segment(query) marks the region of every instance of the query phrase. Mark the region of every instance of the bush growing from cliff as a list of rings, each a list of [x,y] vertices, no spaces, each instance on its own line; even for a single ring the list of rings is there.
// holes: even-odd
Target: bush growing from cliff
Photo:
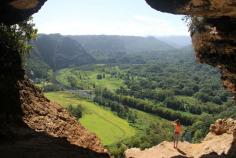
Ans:
[[[74,105],[69,105],[67,108],[67,109],[70,113],[72,115],[78,119],[82,117],[82,109],[80,105],[72,106]]]
[[[34,28],[35,25],[32,20],[32,17],[29,18],[29,19],[14,25],[9,26],[2,24],[0,24],[0,34],[1,40],[0,42],[4,44],[8,47],[17,51],[22,54],[29,53],[30,49],[31,51],[32,46],[29,45],[29,41],[36,38],[37,33],[37,29]]]

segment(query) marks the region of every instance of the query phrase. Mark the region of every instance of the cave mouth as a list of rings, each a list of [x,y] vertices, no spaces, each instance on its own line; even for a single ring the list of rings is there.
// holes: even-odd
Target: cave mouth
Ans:
[[[30,97],[33,97],[26,91],[30,91],[33,95],[35,92],[35,98],[34,99],[42,103],[43,105],[43,101],[48,102],[41,94],[36,88],[31,87],[28,82],[22,82],[22,84],[17,83],[20,80],[24,80],[24,74],[23,70],[20,70],[20,77],[14,82],[14,86],[17,86],[21,88],[19,93],[14,91],[14,92],[11,91],[7,94],[15,94],[12,100],[14,100],[14,98],[19,98],[17,99],[17,103],[13,102],[8,102],[8,99],[5,98],[9,97],[4,93],[2,93],[4,97],[3,97],[6,101],[6,105],[8,104],[10,105],[14,104],[15,105],[24,103],[24,106],[20,109],[26,111],[20,112],[19,107],[15,108],[16,110],[11,114],[9,115],[13,115],[16,113],[20,113],[19,116],[24,115],[24,121],[27,122],[30,127],[39,131],[44,130],[42,129],[38,129],[38,128],[41,122],[48,121],[46,120],[40,120],[43,118],[39,117],[39,119],[39,123],[34,119],[34,123],[30,122],[32,118],[27,118],[27,115],[32,115],[32,113],[36,113],[36,115],[47,115],[47,110],[42,112],[39,109],[44,109],[43,106],[38,109],[26,105],[27,104],[35,104],[36,106],[35,102],[31,102]],[[235,65],[233,57],[234,56],[230,57],[230,64],[224,67],[224,64],[229,64],[224,62],[229,60],[227,55],[223,57],[224,58],[223,62],[223,66],[221,65],[222,63],[217,61],[223,58],[221,57],[223,56],[210,56],[208,53],[208,56],[206,52],[211,50],[212,46],[211,44],[209,47],[203,50],[202,48],[198,48],[197,53],[197,57],[201,59],[204,63],[209,63],[214,66],[218,65],[228,72],[230,69],[229,74],[225,74],[224,73],[222,78],[231,89],[235,89],[232,84],[235,81],[231,79],[233,78],[230,74],[230,73],[234,71],[235,70],[232,70],[233,65]],[[4,90],[8,90],[9,89],[8,85],[12,84],[13,82],[6,84],[6,78],[4,78],[1,87],[5,87]],[[216,20],[206,19],[207,23],[213,25],[217,25]],[[16,65],[19,69],[18,61],[15,62],[17,63],[10,64],[6,64],[6,70],[9,70],[9,66]],[[67,135],[61,135],[57,133],[56,134],[49,130],[50,131],[46,131],[52,135],[59,135],[62,137],[71,137]],[[3,71],[6,76],[8,76],[10,80],[14,73],[9,75],[9,71]],[[62,109],[57,107],[56,111],[64,114]],[[149,20],[148,18],[138,17],[139,20],[148,20],[150,21],[150,17]],[[217,43],[222,45],[226,42],[224,41],[222,41],[218,40]],[[68,116],[65,113],[66,117],[60,116],[62,120],[66,120]],[[25,102],[24,102],[23,98],[19,99],[20,95],[25,97],[27,101]],[[235,22],[231,19],[227,19],[226,17],[225,21],[230,21],[233,23]],[[195,40],[199,38],[199,36],[192,36]],[[219,26],[219,30],[223,31],[224,29]],[[91,148],[93,148],[94,147],[90,144],[87,145]],[[60,26],[60,22],[59,24],[51,25],[54,26]],[[27,111],[27,110],[33,110],[28,113],[24,113],[29,111]],[[27,90],[23,88],[27,86]],[[7,60],[3,59],[4,63]],[[21,139],[26,137],[24,135]],[[102,151],[100,149],[96,149],[98,152],[98,150]],[[208,42],[207,39],[206,41],[202,41],[204,42]],[[227,43],[230,40],[226,40]],[[231,44],[235,44],[232,41]],[[77,144],[81,145],[80,142]],[[206,53],[206,56],[203,54]],[[225,51],[221,49],[223,52]],[[6,106],[6,110],[8,110]],[[201,52],[202,50],[204,53]],[[73,123],[73,120],[69,120],[72,121]],[[151,20],[153,20],[152,17]],[[19,58],[18,55],[17,58]],[[211,26],[210,29],[212,28]],[[202,30],[205,31],[207,30]],[[230,49],[229,52],[230,54]],[[49,105],[48,108],[50,107]],[[87,141],[82,141],[85,142]]]

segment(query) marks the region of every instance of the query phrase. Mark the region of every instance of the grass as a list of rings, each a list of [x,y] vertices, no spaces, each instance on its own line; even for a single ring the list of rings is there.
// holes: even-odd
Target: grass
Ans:
[[[172,127],[172,126],[171,122],[158,116],[144,112],[136,109],[131,108],[129,109],[135,112],[137,116],[137,121],[136,119],[137,123],[136,122],[135,127],[141,130],[145,129],[147,127],[151,124],[153,124],[157,123],[157,122],[161,124],[165,124],[166,127]]]
[[[120,87],[123,86],[124,86],[123,80],[116,78],[111,77],[111,75],[109,74],[105,74],[106,77],[105,78],[101,80],[97,80],[97,74],[99,74],[99,72],[94,71],[96,72],[91,72],[89,73],[90,81],[96,85],[96,86],[104,88],[107,88],[111,90],[115,90]]]
[[[56,76],[56,80],[63,84],[63,85],[70,86],[70,82],[69,84],[68,79],[69,76],[73,76],[77,81],[78,86],[83,88],[86,89],[92,89],[94,84],[97,87],[106,88],[113,91],[120,87],[120,86],[124,86],[123,80],[117,78],[111,77],[111,75],[107,73],[105,73],[95,69],[94,71],[85,71],[77,69],[69,68],[67,68],[59,71]],[[98,74],[105,74],[105,78],[98,80],[97,77]]]
[[[124,139],[130,138],[136,134],[136,129],[130,126],[128,122],[125,120],[120,118],[114,114],[110,111],[99,106],[94,103],[84,99],[77,99],[78,97],[74,94],[66,92],[52,92],[48,93],[44,93],[50,100],[55,101],[60,104],[66,107],[69,105],[80,105],[82,108],[82,118],[78,120],[82,125],[90,131],[96,134],[101,140],[103,144],[104,145],[108,145],[113,144],[120,141]]]

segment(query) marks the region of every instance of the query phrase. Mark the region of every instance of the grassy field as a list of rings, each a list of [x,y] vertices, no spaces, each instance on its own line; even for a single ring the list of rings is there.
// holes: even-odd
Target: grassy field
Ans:
[[[137,121],[136,119],[137,123],[135,125],[136,128],[142,130],[149,126],[151,124],[157,123],[157,122],[164,126],[163,131],[165,132],[172,133],[172,129],[171,131],[165,129],[167,128],[168,128],[168,129],[173,127],[172,123],[169,121],[158,116],[147,113],[139,110],[130,108],[133,112],[134,110],[137,115]]]
[[[78,121],[85,127],[90,131],[96,134],[102,141],[103,145],[108,145],[113,144],[120,141],[121,140],[134,136],[136,132],[136,129],[128,125],[130,124],[125,120],[120,118],[114,114],[110,111],[99,106],[94,103],[87,100],[81,99],[77,99],[76,95],[74,94],[69,93],[65,92],[51,92],[49,93],[45,93],[45,94],[50,100],[55,101],[65,107],[69,105],[80,105],[82,108],[82,118]]]
[[[84,89],[92,89],[94,85],[97,87],[108,88],[106,89],[114,90],[120,87],[120,86],[124,86],[123,80],[121,80],[117,78],[111,77],[111,75],[106,73],[103,73],[98,70],[91,71],[87,71],[77,70],[72,68],[68,68],[59,71],[56,76],[56,80],[63,84],[63,85],[70,86],[70,84],[68,80],[68,77],[72,77],[76,80],[78,87],[82,87]],[[97,77],[98,74],[104,74],[105,76],[105,78],[98,80]]]

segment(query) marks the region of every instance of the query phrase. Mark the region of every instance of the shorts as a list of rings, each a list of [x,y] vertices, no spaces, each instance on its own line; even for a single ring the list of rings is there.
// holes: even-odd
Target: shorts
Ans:
[[[180,134],[181,133],[175,132],[174,133],[174,140],[179,140]]]

